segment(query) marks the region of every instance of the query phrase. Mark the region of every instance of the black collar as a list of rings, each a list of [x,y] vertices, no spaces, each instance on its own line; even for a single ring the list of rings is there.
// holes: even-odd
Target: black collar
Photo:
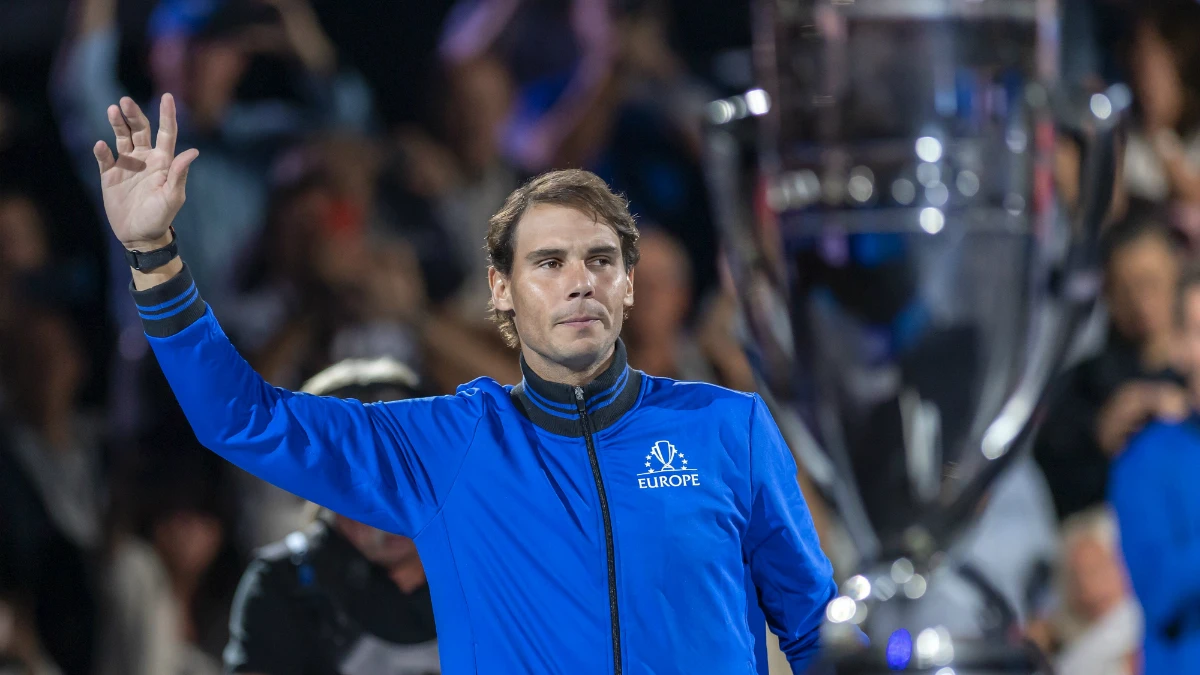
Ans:
[[[580,416],[581,402],[590,431],[597,432],[615,423],[635,405],[641,388],[641,372],[628,366],[626,350],[622,341],[618,339],[613,360],[609,367],[590,383],[582,388],[582,402],[576,387],[543,379],[531,370],[522,355],[520,363],[524,380],[512,389],[511,394],[519,409],[534,423],[552,433],[565,436],[580,437],[584,436],[584,422]]]

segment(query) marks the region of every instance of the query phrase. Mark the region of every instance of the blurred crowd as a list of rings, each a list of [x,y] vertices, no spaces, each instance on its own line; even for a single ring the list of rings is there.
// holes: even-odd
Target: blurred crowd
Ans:
[[[515,384],[519,363],[489,321],[484,240],[488,218],[524,179],[548,168],[589,167],[627,196],[643,230],[635,307],[623,333],[632,365],[653,374],[754,390],[754,378],[740,348],[736,304],[723,271],[701,163],[701,115],[706,101],[750,86],[748,10],[738,3],[649,0],[470,0],[376,5],[314,0],[74,0],[39,4],[0,0],[0,24],[53,23],[20,39],[13,29],[0,36],[0,63],[15,74],[0,85],[0,672],[63,675],[257,672],[240,662],[230,619],[244,570],[263,547],[321,520],[294,498],[241,473],[198,446],[153,360],[128,293],[127,267],[103,220],[92,145],[112,135],[104,110],[124,95],[132,95],[154,119],[158,94],[171,91],[180,105],[180,146],[201,149],[175,228],[185,259],[217,317],[243,354],[271,384],[296,390],[346,359],[389,359],[413,369],[420,394],[441,394],[482,374]],[[1105,299],[1056,384],[1029,461],[999,485],[978,527],[979,574],[1023,573],[991,582],[1017,609],[1028,636],[1054,655],[1064,674],[1135,673],[1147,626],[1119,544],[1129,522],[1109,506],[1109,480],[1131,440],[1154,418],[1178,419],[1197,393],[1177,291],[1200,237],[1200,7],[1184,1],[1067,0],[1063,5],[1064,79],[1093,92],[1127,83],[1136,108],[1121,184],[1119,218],[1107,231]],[[371,536],[328,516],[325,523],[370,560]],[[407,561],[387,571],[407,594],[422,585]],[[1014,538],[1022,540],[1019,561],[996,552]]]

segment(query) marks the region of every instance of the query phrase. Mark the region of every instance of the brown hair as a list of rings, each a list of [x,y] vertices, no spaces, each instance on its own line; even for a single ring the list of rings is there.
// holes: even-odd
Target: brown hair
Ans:
[[[570,207],[614,228],[619,239],[623,261],[627,272],[637,264],[639,256],[638,230],[625,198],[611,191],[605,182],[593,173],[583,170],[572,169],[548,172],[535,177],[510,194],[501,208],[489,221],[487,243],[490,265],[506,277],[511,277],[515,253],[515,234],[518,223],[528,209],[539,204],[547,204]],[[520,344],[511,312],[499,311],[489,303],[492,315],[507,343],[514,348]]]

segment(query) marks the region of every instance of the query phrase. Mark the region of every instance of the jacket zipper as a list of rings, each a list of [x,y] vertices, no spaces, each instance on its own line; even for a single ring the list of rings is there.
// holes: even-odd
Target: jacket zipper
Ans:
[[[582,388],[575,387],[576,402],[585,439],[594,481],[598,492],[604,529],[607,557],[608,589],[615,675],[622,675],[622,666],[617,595],[614,544],[609,508],[599,466],[591,429],[590,419],[587,415],[584,403],[584,393]]]

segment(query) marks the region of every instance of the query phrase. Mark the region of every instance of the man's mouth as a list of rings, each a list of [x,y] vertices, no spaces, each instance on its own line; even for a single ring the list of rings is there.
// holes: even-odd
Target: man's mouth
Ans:
[[[575,328],[581,328],[589,326],[600,321],[598,317],[587,315],[571,316],[559,322],[560,324]]]

